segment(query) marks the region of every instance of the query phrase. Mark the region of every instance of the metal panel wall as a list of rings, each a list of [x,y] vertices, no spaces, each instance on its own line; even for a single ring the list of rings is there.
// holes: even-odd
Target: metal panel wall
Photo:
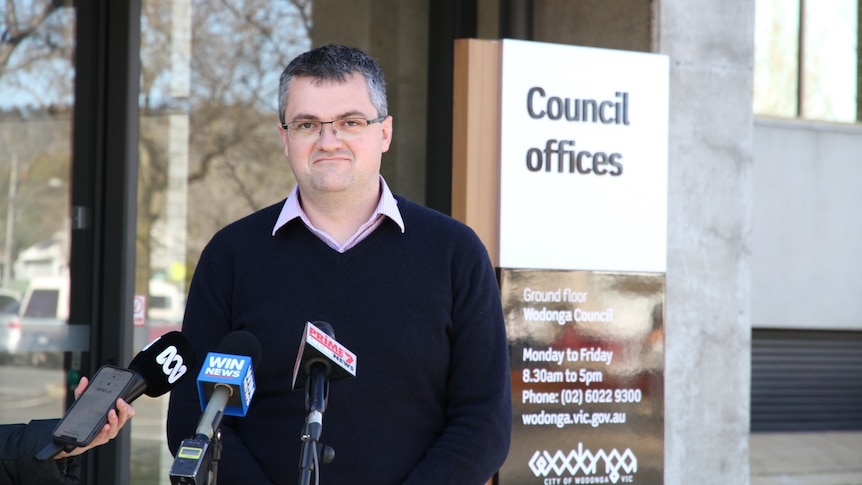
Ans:
[[[862,430],[862,332],[764,329],[753,329],[752,341],[751,431]]]

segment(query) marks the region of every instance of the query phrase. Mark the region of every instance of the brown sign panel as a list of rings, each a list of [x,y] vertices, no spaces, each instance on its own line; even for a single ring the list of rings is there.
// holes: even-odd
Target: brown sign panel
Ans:
[[[500,282],[510,350],[513,414],[512,446],[506,462],[499,472],[499,485],[558,484],[663,484],[664,416],[664,351],[663,306],[665,294],[665,275],[661,273],[618,273],[590,271],[501,269]]]

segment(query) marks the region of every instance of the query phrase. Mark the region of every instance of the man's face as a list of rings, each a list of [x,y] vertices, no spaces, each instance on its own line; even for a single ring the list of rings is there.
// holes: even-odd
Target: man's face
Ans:
[[[382,153],[388,151],[392,134],[392,118],[388,117],[381,122],[369,124],[355,139],[343,140],[333,132],[333,124],[324,124],[320,135],[304,140],[289,136],[288,131],[279,126],[279,132],[287,158],[303,195],[311,197],[343,192],[360,196],[374,191],[375,196],[379,188],[379,174]],[[353,74],[343,84],[333,81],[315,82],[312,78],[300,77],[293,79],[288,91],[285,112],[285,123],[289,124],[300,120],[325,122],[347,118],[374,119],[378,117],[376,110],[371,102],[364,76]]]

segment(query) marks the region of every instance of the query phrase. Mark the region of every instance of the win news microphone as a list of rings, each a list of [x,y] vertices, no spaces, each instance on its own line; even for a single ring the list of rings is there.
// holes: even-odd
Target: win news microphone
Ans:
[[[214,462],[218,461],[219,445],[211,446],[214,435],[218,444],[218,429],[224,415],[245,416],[255,390],[255,384],[253,374],[253,364],[260,361],[261,349],[259,341],[253,334],[243,330],[231,332],[222,339],[216,352],[211,352],[207,354],[197,378],[198,392],[203,413],[199,421],[194,437],[182,441],[170,471],[171,484],[190,484],[201,485],[215,482],[215,467]]]
[[[179,331],[171,331],[152,341],[137,354],[125,370],[112,366],[101,366],[90,379],[89,385],[73,404],[58,424],[52,434],[53,441],[47,445],[35,456],[42,460],[53,458],[64,449],[69,450],[78,446],[86,446],[101,429],[107,419],[107,414],[115,405],[117,398],[123,398],[128,404],[143,394],[153,397],[158,397],[172,390],[186,375],[189,369],[196,365],[196,357],[187,339]]]

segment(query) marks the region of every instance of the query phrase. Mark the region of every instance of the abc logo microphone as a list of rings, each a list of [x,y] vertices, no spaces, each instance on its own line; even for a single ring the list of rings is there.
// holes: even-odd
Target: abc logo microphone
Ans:
[[[151,342],[138,353],[129,364],[128,368],[137,374],[136,379],[136,384],[124,398],[128,403],[143,394],[152,397],[158,397],[172,390],[186,375],[188,371],[196,366],[196,357],[189,342],[180,331],[172,331],[164,334]]]

